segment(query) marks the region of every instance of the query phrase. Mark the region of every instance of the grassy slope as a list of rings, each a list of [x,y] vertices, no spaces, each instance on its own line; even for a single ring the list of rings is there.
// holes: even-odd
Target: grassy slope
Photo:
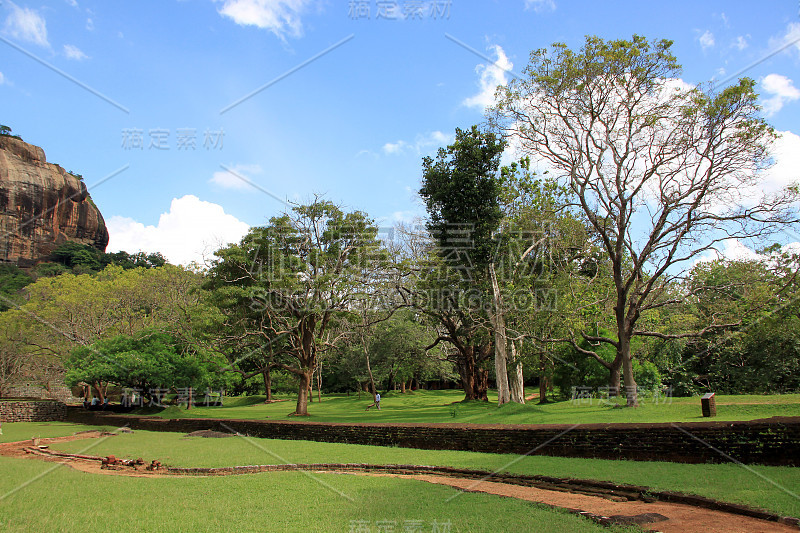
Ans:
[[[621,422],[683,422],[709,420],[702,417],[699,398],[673,398],[667,403],[654,403],[652,399],[643,398],[638,409],[615,409],[595,398],[590,404],[565,401],[542,405],[530,402],[524,405],[510,404],[499,407],[493,402],[461,402],[463,394],[460,390],[444,391],[420,391],[404,394],[392,392],[383,397],[380,411],[373,409],[365,411],[371,400],[366,396],[325,395],[321,403],[315,401],[309,405],[310,420],[329,422],[357,422],[402,423],[406,422],[447,423],[457,422],[497,424],[559,424]],[[265,405],[262,397],[228,398],[224,407],[203,407],[187,410],[172,406],[157,414],[166,418],[193,417],[213,417],[235,419],[292,419],[289,415],[294,409],[294,399]],[[774,416],[800,416],[800,394],[762,396],[749,395],[735,396],[717,396],[717,420],[749,420]]]
[[[97,455],[113,454],[131,458],[142,457],[146,460],[156,459],[173,466],[201,466],[210,467],[257,464],[333,462],[364,462],[368,463],[442,465],[491,470],[503,470],[520,473],[606,480],[648,486],[663,490],[676,490],[754,506],[793,516],[800,516],[800,499],[792,495],[800,485],[800,468],[753,466],[745,468],[733,464],[697,465],[657,462],[644,462],[580,459],[539,456],[522,457],[514,455],[376,447],[357,445],[231,437],[220,439],[189,438],[177,433],[155,433],[137,431],[133,434],[121,435],[107,439],[86,452]],[[84,449],[88,443],[76,442],[60,444],[57,448],[76,453]]]

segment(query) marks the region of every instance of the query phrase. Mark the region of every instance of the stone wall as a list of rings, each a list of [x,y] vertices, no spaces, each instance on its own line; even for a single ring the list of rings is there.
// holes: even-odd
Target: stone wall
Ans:
[[[65,404],[61,402],[53,400],[26,400],[0,399],[0,422],[35,422],[59,420],[65,420],[67,415],[67,408]]]
[[[206,429],[228,432],[237,432],[256,437],[431,449],[571,457],[700,463],[729,462],[729,457],[743,463],[800,466],[800,417],[775,418],[748,422],[716,422],[636,424],[525,425],[415,424],[344,424],[297,421],[224,420],[220,419],[167,419],[109,414],[70,408],[68,419],[75,422],[96,425],[128,426],[132,428],[153,431],[189,432]]]
[[[79,403],[80,399],[73,396],[71,389],[64,385],[63,377],[61,380],[55,379],[50,382],[47,388],[39,383],[27,382],[22,382],[9,387],[5,397],[20,398],[54,399],[64,403]]]

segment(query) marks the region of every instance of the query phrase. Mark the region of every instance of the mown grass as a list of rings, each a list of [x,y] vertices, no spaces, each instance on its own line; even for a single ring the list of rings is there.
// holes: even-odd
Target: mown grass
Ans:
[[[113,454],[129,458],[157,459],[168,465],[213,467],[260,464],[341,462],[352,463],[446,465],[467,468],[589,479],[598,479],[697,494],[725,501],[740,503],[791,516],[800,516],[800,500],[795,494],[800,486],[800,468],[759,466],[742,467],[735,464],[703,464],[699,465],[661,462],[644,462],[515,455],[414,449],[238,437],[220,438],[191,438],[179,433],[156,433],[137,431],[109,438],[93,447],[88,453],[99,455]],[[75,441],[57,445],[58,449],[78,453],[87,446],[86,442]]]
[[[74,424],[66,422],[55,422],[23,423],[3,423],[2,428],[3,433],[0,437],[0,443],[7,442],[16,442],[26,440],[35,437],[44,438],[59,437],[72,435],[79,431],[98,430],[113,431],[117,427],[107,426],[87,426]]]
[[[210,532],[217,531],[347,532],[366,524],[370,531],[377,531],[382,521],[394,522],[394,531],[402,531],[410,521],[417,521],[425,531],[432,531],[435,524],[450,524],[450,529],[439,529],[455,532],[535,531],[540,532],[600,532],[609,530],[578,516],[528,502],[482,494],[461,493],[451,488],[405,479],[291,472],[240,476],[193,478],[139,478],[87,474],[35,460],[0,458],[0,531],[54,531]]]
[[[597,399],[577,401],[563,401],[540,405],[535,400],[522,405],[509,403],[498,408],[495,398],[490,395],[490,402],[463,402],[463,392],[455,390],[438,391],[391,392],[382,397],[380,412],[373,408],[366,412],[365,407],[371,403],[371,397],[337,394],[323,395],[321,402],[314,401],[308,405],[309,420],[327,422],[428,423],[533,424],[683,422],[710,420],[702,417],[699,397],[662,399],[657,402],[650,398],[642,398],[639,407],[634,409],[614,407],[618,405]],[[236,419],[297,419],[289,415],[295,410],[294,398],[286,396],[286,401],[264,404],[263,397],[226,398],[223,407],[197,407],[190,410],[175,406],[149,413],[166,418],[205,417]],[[720,395],[716,396],[717,414],[716,421],[750,420],[775,416],[800,416],[800,394],[785,395]]]

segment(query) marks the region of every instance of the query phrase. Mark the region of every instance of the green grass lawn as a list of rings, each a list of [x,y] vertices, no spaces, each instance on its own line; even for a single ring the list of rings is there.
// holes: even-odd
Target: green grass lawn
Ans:
[[[731,502],[737,502],[792,516],[800,516],[800,501],[789,492],[797,493],[800,486],[800,468],[757,466],[742,467],[734,464],[706,464],[700,465],[660,462],[642,462],[536,456],[521,457],[516,455],[427,450],[302,441],[288,441],[245,437],[215,438],[189,438],[179,433],[136,431],[132,434],[123,434],[100,441],[77,441],[56,445],[59,450],[97,455],[113,454],[128,458],[156,459],[173,466],[223,467],[237,465],[328,462],[357,463],[443,465],[494,471],[500,470],[518,473],[605,480],[697,494]]]
[[[410,393],[391,392],[382,397],[381,410],[371,409],[365,412],[365,407],[371,403],[371,397],[336,394],[323,395],[322,401],[310,403],[308,420],[330,422],[423,423],[550,424],[645,422],[685,422],[709,420],[702,417],[699,397],[673,398],[657,403],[651,398],[641,398],[640,407],[633,409],[614,408],[614,404],[595,399],[580,402],[564,401],[538,405],[535,400],[524,405],[510,403],[498,408],[495,397],[490,396],[490,402],[463,402],[463,392],[456,390],[418,391]],[[212,417],[234,419],[298,419],[290,416],[295,406],[294,397],[287,396],[287,401],[263,404],[264,396],[225,398],[225,405],[221,407],[201,407],[188,410],[173,406],[153,414],[167,418],[194,417]],[[720,395],[716,396],[717,416],[714,421],[748,420],[778,416],[800,416],[800,394],[785,395],[746,395],[732,396]]]
[[[348,532],[367,525],[370,531],[381,531],[380,526],[393,522],[395,532],[415,524],[430,533],[438,523],[440,531],[467,532],[526,531],[549,532],[616,532],[623,528],[606,529],[581,517],[528,502],[482,494],[462,493],[451,488],[398,478],[290,472],[224,477],[138,478],[80,473],[69,468],[31,459],[0,458],[0,531],[97,531],[184,532],[227,531]],[[241,438],[182,440],[179,434],[137,432],[103,440],[66,443],[58,448],[81,450],[94,443],[88,454],[140,452],[150,458],[170,450],[189,464],[222,464],[251,458],[270,463],[274,458]],[[27,424],[4,424],[4,436],[69,434],[86,426]],[[258,446],[275,447],[275,441],[266,441]],[[303,453],[328,453],[321,448]],[[315,444],[284,442],[289,446]],[[347,454],[346,448],[335,452]]]
[[[466,494],[447,502],[456,489],[409,480],[334,474],[274,473],[224,477],[147,479],[86,474],[36,460],[0,458],[0,531],[51,531],[112,529],[124,531],[347,531],[360,524],[378,532],[381,521],[394,522],[397,532],[416,520],[429,532],[435,523],[451,523],[451,531],[609,531],[580,517],[525,502],[479,494]],[[57,444],[55,448],[65,451],[159,460],[173,466],[228,466],[232,465],[329,462],[404,463],[448,466],[612,481],[692,493],[770,510],[785,515],[800,516],[800,468],[751,466],[745,468],[734,464],[704,465],[488,454],[235,437],[220,439],[186,438],[183,434],[139,431],[102,439]],[[384,396],[381,410],[363,411],[370,400],[365,396],[327,395],[309,406],[309,420],[335,422],[505,423],[510,424],[701,421],[699,398],[674,398],[668,403],[654,403],[646,397],[638,409],[617,409],[594,400],[590,403],[557,402],[541,406],[531,402],[523,406],[512,404],[498,408],[494,403],[462,402],[461,391],[420,391],[405,394],[391,393]],[[207,417],[257,419],[292,419],[294,400],[264,405],[262,397],[228,398],[224,406],[187,410],[173,406],[158,413],[162,417]],[[800,416],[800,395],[776,396],[717,396],[717,420],[745,420],[775,416]],[[49,423],[4,423],[0,442],[66,435],[92,427],[53,422]]]
[[[57,422],[26,423],[3,423],[2,429],[3,433],[0,437],[0,443],[7,442],[16,442],[21,441],[35,437],[44,438],[59,437],[72,435],[76,432],[80,431],[95,430],[101,430],[114,431],[117,427],[107,426],[87,426],[74,424],[66,422]]]

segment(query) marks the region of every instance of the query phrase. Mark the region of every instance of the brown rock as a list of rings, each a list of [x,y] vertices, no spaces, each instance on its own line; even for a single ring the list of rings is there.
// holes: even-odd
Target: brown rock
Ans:
[[[0,262],[11,262],[23,267],[29,267],[46,260],[57,247],[69,241],[81,243],[105,251],[109,237],[103,217],[92,201],[83,181],[71,175],[58,165],[47,163],[43,149],[10,136],[0,136]]]

